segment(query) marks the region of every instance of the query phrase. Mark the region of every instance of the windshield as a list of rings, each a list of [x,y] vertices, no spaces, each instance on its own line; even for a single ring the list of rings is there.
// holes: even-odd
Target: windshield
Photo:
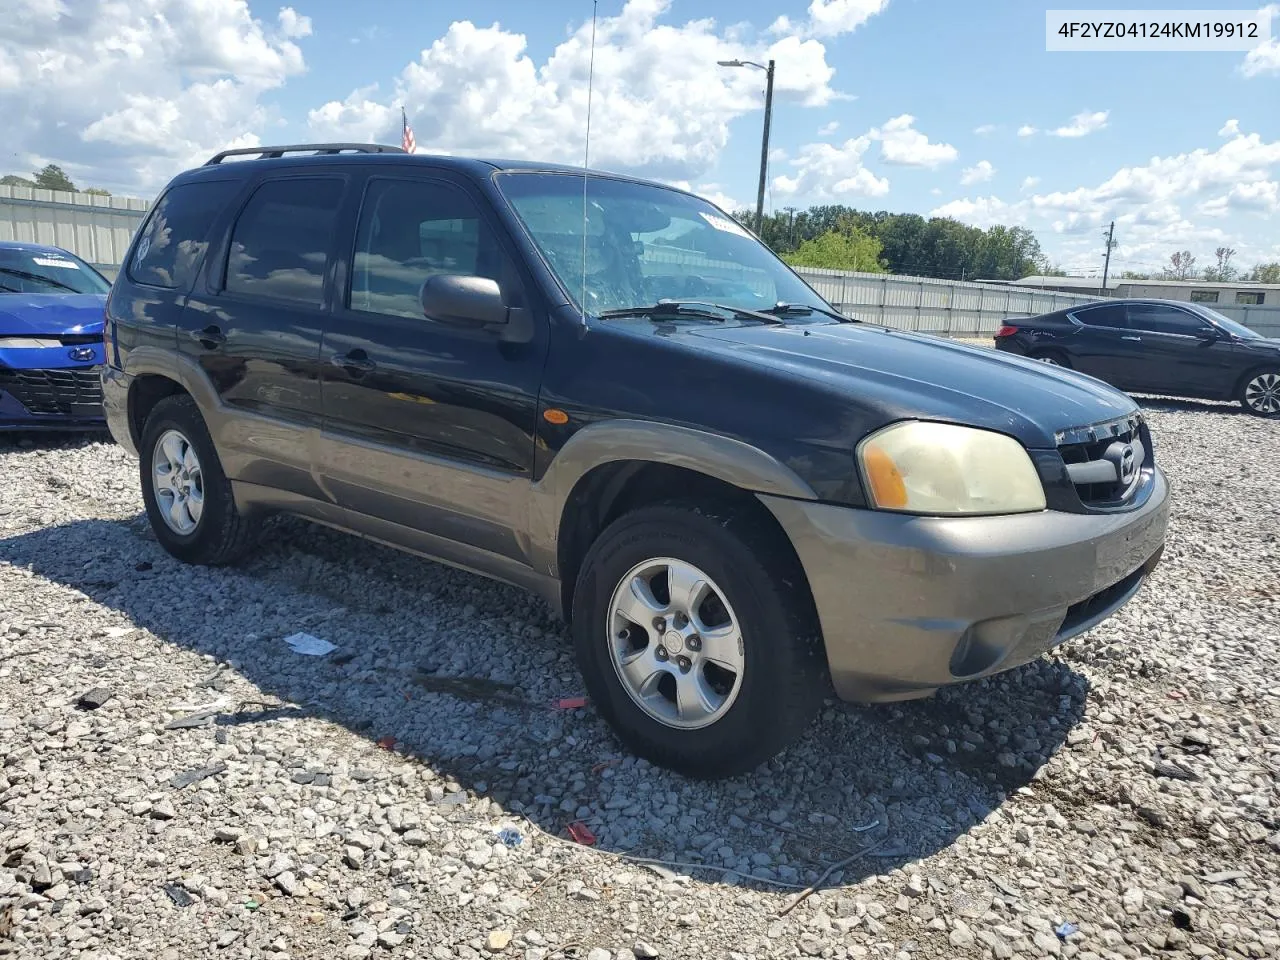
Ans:
[[[104,278],[82,261],[67,252],[17,248],[0,248],[0,295],[17,293],[36,294],[106,294],[111,286]]]
[[[1262,336],[1249,328],[1209,307],[1197,303],[1198,309],[1217,324],[1228,332],[1242,339],[1262,339]]]
[[[703,301],[751,310],[769,309],[781,302],[823,310],[831,308],[768,250],[732,219],[704,200],[656,186],[590,176],[586,182],[587,216],[583,219],[584,181],[580,174],[504,173],[495,180],[578,308],[583,309],[585,247],[585,310],[592,314],[654,304],[663,299]],[[814,313],[811,317],[825,321],[830,318]]]

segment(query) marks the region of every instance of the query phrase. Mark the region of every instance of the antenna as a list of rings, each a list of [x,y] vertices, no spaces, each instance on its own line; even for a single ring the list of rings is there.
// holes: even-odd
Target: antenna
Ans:
[[[586,308],[588,237],[588,193],[587,189],[588,179],[591,116],[594,66],[594,51],[596,35],[596,23],[598,7],[598,0],[593,0],[593,10],[589,68],[586,132],[584,147],[583,194],[583,239],[581,301],[581,321],[583,332],[587,331]]]

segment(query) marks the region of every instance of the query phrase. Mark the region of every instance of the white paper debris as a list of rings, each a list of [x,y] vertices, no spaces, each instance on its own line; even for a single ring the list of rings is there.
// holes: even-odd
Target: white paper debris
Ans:
[[[325,640],[309,634],[300,632],[284,638],[284,642],[288,644],[295,653],[310,656],[323,656],[337,649],[335,645]]]

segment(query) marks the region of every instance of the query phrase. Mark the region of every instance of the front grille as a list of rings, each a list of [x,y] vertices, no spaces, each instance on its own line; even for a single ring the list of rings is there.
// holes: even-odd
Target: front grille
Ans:
[[[1091,426],[1064,431],[1058,434],[1058,449],[1080,501],[1087,506],[1106,508],[1122,506],[1132,495],[1141,480],[1145,467],[1149,467],[1153,459],[1149,435],[1141,416],[1136,415]]]
[[[100,367],[18,370],[0,368],[0,392],[9,393],[32,414],[71,416],[83,418],[97,418],[103,416]]]

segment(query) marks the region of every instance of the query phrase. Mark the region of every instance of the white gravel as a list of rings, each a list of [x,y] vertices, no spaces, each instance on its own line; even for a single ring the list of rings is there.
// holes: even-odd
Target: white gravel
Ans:
[[[630,960],[634,957],[1278,957],[1280,945],[1280,423],[1252,420],[1228,406],[1170,401],[1149,404],[1159,457],[1175,482],[1175,517],[1164,565],[1122,614],[1056,654],[992,681],[946,691],[931,701],[867,708],[833,704],[799,745],[751,776],[716,784],[692,783],[628,758],[590,710],[557,710],[557,700],[582,693],[566,637],[539,602],[500,585],[291,520],[277,523],[259,557],[232,571],[185,567],[161,552],[142,519],[135,463],[110,444],[72,439],[0,440],[0,953],[41,960],[384,957]],[[827,877],[827,888],[780,917],[795,891],[853,852],[877,848]],[[296,655],[282,639],[303,630],[338,645],[324,658]],[[564,839],[576,818],[599,838],[591,851]],[[706,866],[653,867],[621,855]],[[497,832],[518,829],[521,842],[507,847]]]

